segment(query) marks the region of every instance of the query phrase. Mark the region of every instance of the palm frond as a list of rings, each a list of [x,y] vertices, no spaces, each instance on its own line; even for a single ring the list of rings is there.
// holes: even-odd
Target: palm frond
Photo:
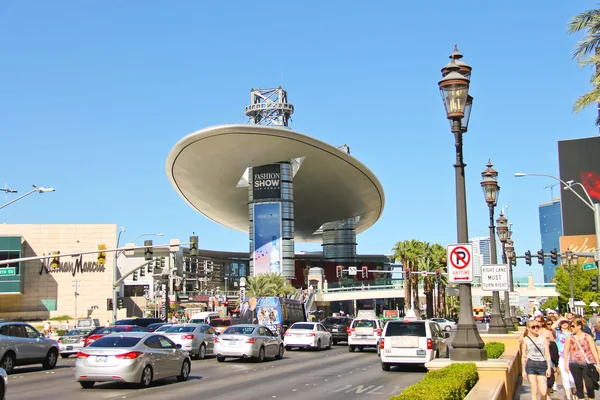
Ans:
[[[567,26],[567,29],[570,34],[573,34],[582,30],[587,29],[591,26],[598,26],[598,21],[600,21],[600,9],[593,9],[581,13],[578,15],[570,19]]]
[[[573,112],[578,113],[587,107],[600,101],[600,88],[596,87],[578,98],[575,103],[573,107]]]

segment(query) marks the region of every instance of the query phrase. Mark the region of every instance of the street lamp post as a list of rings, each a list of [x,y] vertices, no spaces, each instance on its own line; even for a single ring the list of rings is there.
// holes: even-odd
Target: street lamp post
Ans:
[[[510,229],[508,235],[509,239],[507,241],[505,249],[507,258],[508,269],[509,275],[509,286],[510,292],[514,292],[513,271],[513,261],[517,258],[514,249],[514,242],[510,238],[512,232]],[[509,325],[514,326],[518,325],[518,321],[516,317],[516,313],[515,306],[510,306],[510,300],[507,306],[507,310],[509,310],[508,317],[509,315]]]
[[[574,265],[578,265],[578,256],[574,254],[572,250],[568,249],[561,255],[561,259],[563,267],[569,266],[566,269],[569,274],[570,290],[570,296],[569,303],[570,311],[574,313],[574,292],[573,275]]]
[[[30,191],[0,206],[0,210],[1,209],[31,194],[36,192],[41,193],[46,193],[53,192],[56,190],[53,188],[38,187],[35,185],[33,185],[33,189]],[[6,193],[8,191],[12,193],[16,193],[16,191],[9,191],[8,189],[4,189]]]
[[[497,203],[500,188],[497,182],[498,172],[492,168],[491,160],[489,160],[486,169],[481,174],[483,179],[481,183],[483,190],[485,199],[489,209],[489,217],[490,223],[489,227],[490,247],[490,258],[491,264],[497,264],[497,255],[494,220],[494,210]],[[491,318],[488,333],[493,334],[505,334],[509,332],[501,315],[500,302],[500,296],[499,291],[492,291],[492,297],[493,297]]]
[[[450,57],[452,62],[442,69],[443,78],[438,83],[446,111],[446,115],[451,124],[451,131],[454,135],[455,145],[456,161],[454,165],[455,169],[456,203],[457,223],[457,237],[458,243],[468,243],[468,232],[465,183],[465,165],[463,159],[463,133],[467,131],[471,105],[467,106],[467,101],[472,99],[468,94],[470,79],[471,68],[459,59],[463,57],[455,46],[454,52]],[[487,359],[484,343],[480,336],[474,321],[472,309],[471,284],[467,283],[459,283],[460,311],[457,332],[452,342],[454,350],[450,353],[453,361],[478,361]]]
[[[501,212],[499,217],[496,221],[497,226],[496,230],[502,247],[502,262],[507,264],[507,266],[509,273],[509,287],[510,289],[511,277],[511,265],[508,261],[506,249],[506,245],[509,237],[508,221],[503,212]],[[512,326],[512,320],[510,316],[510,310],[509,306],[510,302],[510,295],[509,291],[504,292],[505,309],[504,322],[507,327]]]

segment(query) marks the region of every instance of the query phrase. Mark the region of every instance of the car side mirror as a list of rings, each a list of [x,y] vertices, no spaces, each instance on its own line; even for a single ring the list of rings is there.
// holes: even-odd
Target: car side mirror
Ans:
[[[181,349],[182,347],[182,345],[180,344],[178,344],[176,345],[177,349]]]
[[[445,332],[444,335],[445,338],[449,338],[450,337],[450,333],[449,332]]]

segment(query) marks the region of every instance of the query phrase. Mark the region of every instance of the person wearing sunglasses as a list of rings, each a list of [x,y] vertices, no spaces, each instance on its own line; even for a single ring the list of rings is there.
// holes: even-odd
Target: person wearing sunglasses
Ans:
[[[570,326],[571,322],[565,318],[561,318],[553,324],[556,334],[556,343],[559,354],[559,358],[558,367],[560,371],[560,375],[562,382],[562,384],[566,394],[567,400],[572,400],[574,394],[575,386],[571,374],[565,370],[565,364],[564,351],[567,338],[571,335]]]
[[[594,388],[597,383],[591,375],[593,374],[592,368],[600,371],[600,361],[596,347],[592,336],[583,332],[583,328],[586,322],[581,318],[575,318],[571,323],[570,327],[572,331],[572,335],[568,336],[565,343],[564,352],[564,366],[565,372],[571,373],[575,384],[577,399],[584,399],[584,382],[587,399],[595,398]]]
[[[541,400],[547,400],[548,389],[547,386],[548,379],[552,374],[552,367],[549,348],[549,342],[547,338],[539,334],[540,324],[537,320],[528,321],[527,329],[521,344],[522,363],[523,367],[522,374],[523,380],[528,380],[531,388],[531,400],[537,400],[539,394]]]

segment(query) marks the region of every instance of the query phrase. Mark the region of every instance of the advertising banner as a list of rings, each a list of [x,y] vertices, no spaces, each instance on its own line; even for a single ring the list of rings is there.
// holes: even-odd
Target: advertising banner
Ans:
[[[575,183],[580,183],[584,187],[594,203],[600,202],[600,156],[600,136],[587,138],[561,141],[558,142],[560,178],[565,182],[573,181]],[[569,190],[561,190],[563,234],[567,236],[595,234],[594,221],[592,210],[588,207],[573,193]],[[578,184],[572,187],[587,200],[587,198]]]
[[[256,203],[252,206],[254,210],[253,235],[254,250],[253,257],[253,272],[254,276],[270,272],[281,273],[282,263],[281,234],[282,236],[281,213],[281,203]]]
[[[593,253],[596,248],[596,240],[595,235],[577,235],[573,236],[560,236],[560,253],[564,253],[568,248],[574,252],[589,252]],[[593,257],[587,258],[580,257],[579,263],[585,263],[594,261]]]
[[[280,164],[269,164],[252,168],[253,180],[253,196],[254,200],[269,199],[281,199],[281,181]]]

